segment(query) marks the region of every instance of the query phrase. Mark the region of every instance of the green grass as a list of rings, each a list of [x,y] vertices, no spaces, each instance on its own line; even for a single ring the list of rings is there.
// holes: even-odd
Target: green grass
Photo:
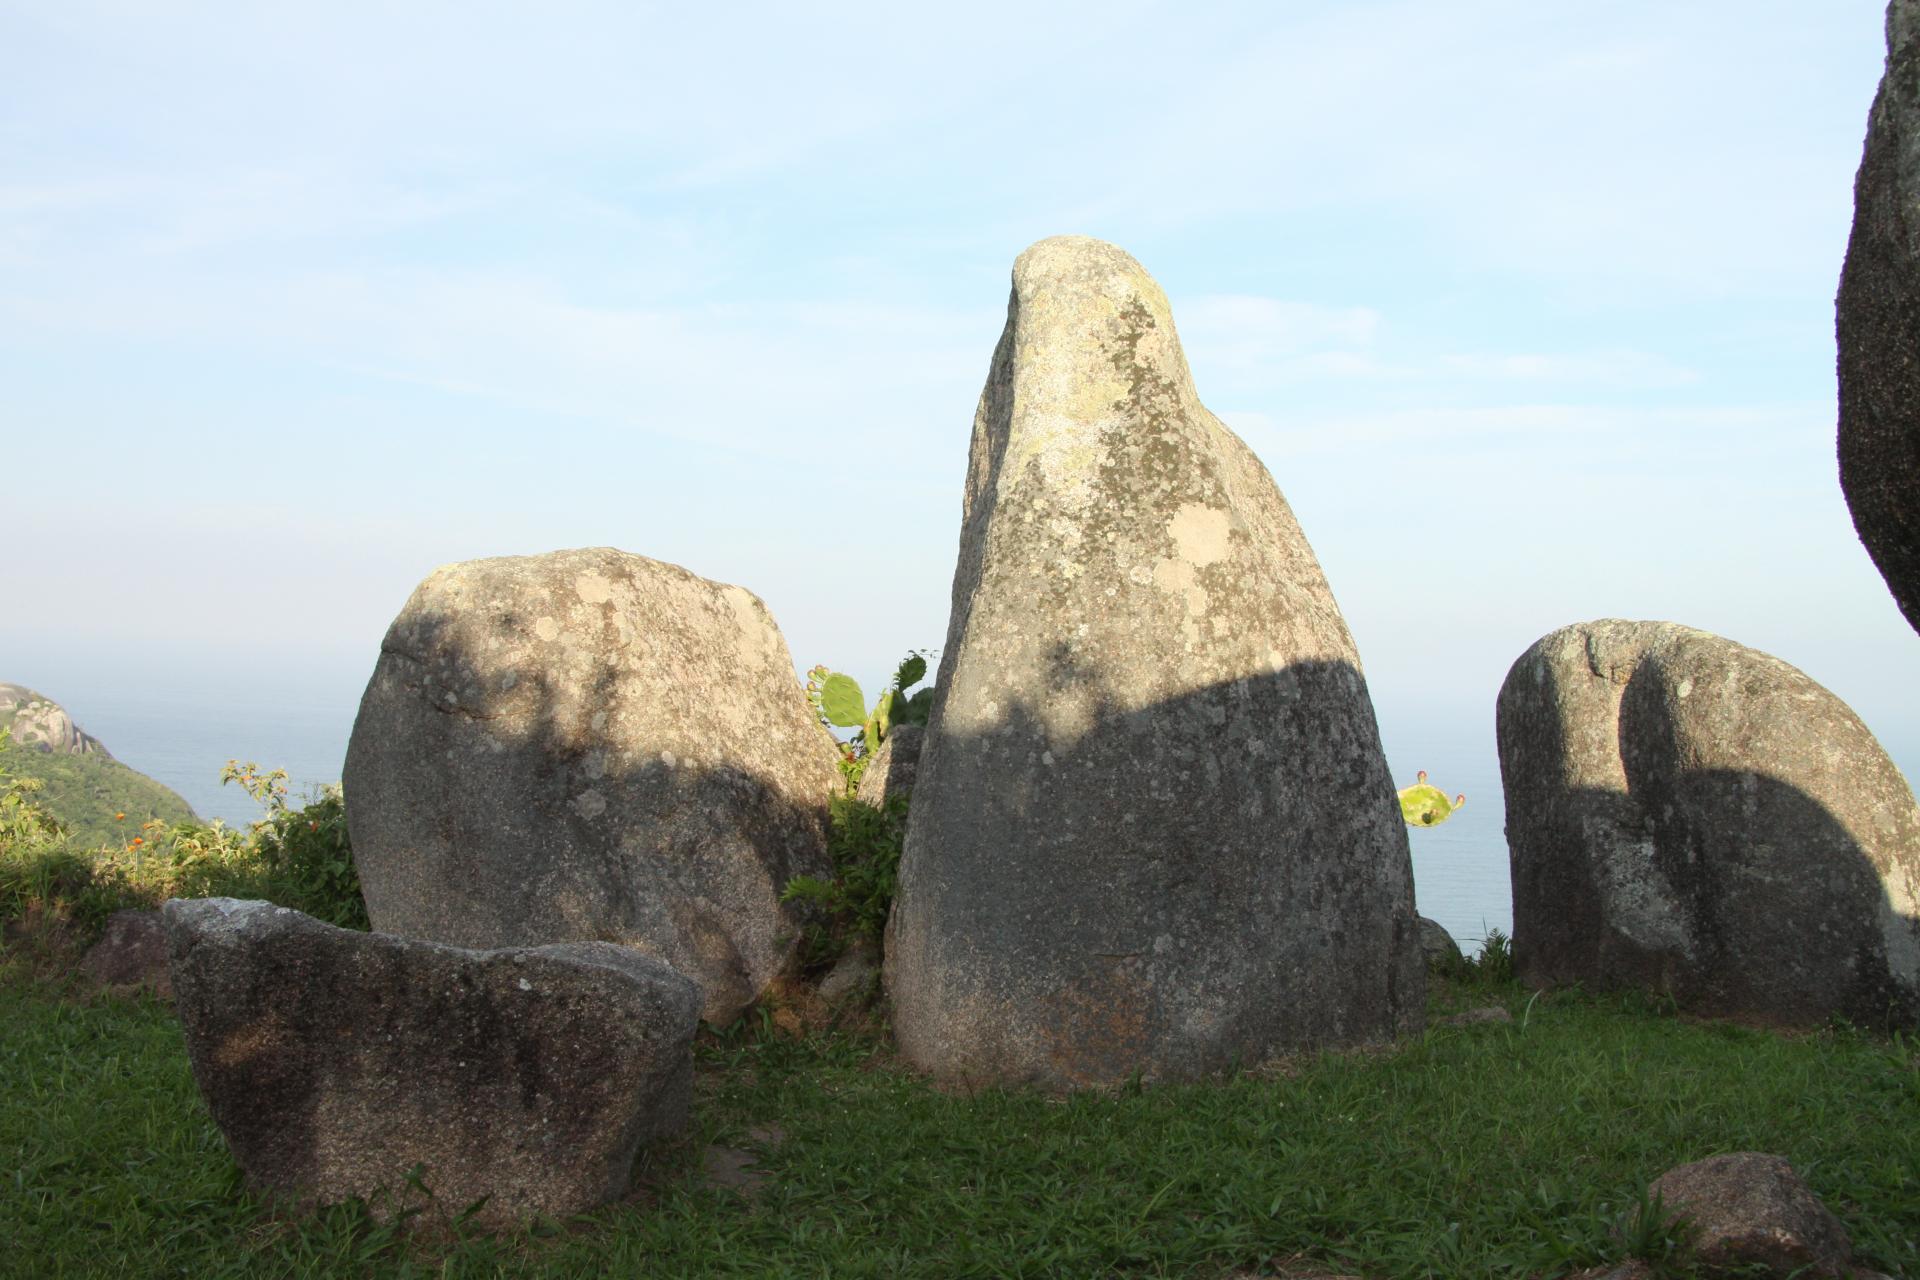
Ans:
[[[179,1033],[166,1009],[146,1000],[67,1003],[17,974],[0,978],[0,1151],[18,1153],[0,1200],[0,1266],[24,1275],[359,1276],[1210,1276],[1303,1258],[1373,1276],[1549,1276],[1625,1255],[1609,1228],[1631,1218],[1645,1184],[1674,1163],[1749,1148],[1785,1154],[1851,1230],[1860,1261],[1908,1276],[1920,1232],[1920,1062],[1914,1043],[1838,1031],[1796,1038],[1675,1018],[1644,1002],[1562,995],[1532,999],[1513,985],[1442,989],[1435,1010],[1494,999],[1513,1010],[1515,1023],[1435,1028],[1393,1052],[1325,1056],[1208,1086],[1153,1087],[1056,1099],[1019,1091],[950,1097],[887,1065],[878,1042],[842,1036],[796,1041],[754,1025],[702,1044],[694,1134],[642,1159],[642,1190],[626,1204],[514,1238],[402,1243],[349,1207],[303,1222],[281,1222],[247,1195],[192,1086]],[[705,1185],[697,1170],[706,1143],[756,1147],[771,1181],[753,1197]],[[748,1136],[769,1125],[785,1132],[773,1147]]]

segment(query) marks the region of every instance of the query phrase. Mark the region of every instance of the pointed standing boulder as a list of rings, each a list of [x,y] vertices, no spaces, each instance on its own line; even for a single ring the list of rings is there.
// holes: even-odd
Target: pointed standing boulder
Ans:
[[[603,548],[445,565],[421,584],[389,630],[354,726],[344,773],[352,847],[374,929],[484,948],[609,940],[656,955],[701,984],[706,1021],[728,1023],[793,960],[802,922],[779,895],[793,875],[829,875],[824,828],[828,797],[840,784],[833,747],[808,709],[786,644],[764,604],[749,592],[646,557]]]
[[[1836,303],[1839,400],[1838,450],[1841,482],[1859,536],[1910,624],[1920,631],[1920,0],[1893,0],[1886,13],[1887,66],[1871,110],[1865,147],[1855,184],[1855,216]]]
[[[916,784],[885,962],[895,1034],[908,1062],[947,1081],[1073,1087],[1141,1078],[1194,1078],[1304,1047],[1381,1041],[1419,1025],[1425,988],[1407,842],[1355,648],[1312,551],[1264,465],[1197,400],[1163,292],[1131,256],[1098,240],[1065,236],[1036,243],[1016,262],[1009,314],[975,418],[945,658]]]

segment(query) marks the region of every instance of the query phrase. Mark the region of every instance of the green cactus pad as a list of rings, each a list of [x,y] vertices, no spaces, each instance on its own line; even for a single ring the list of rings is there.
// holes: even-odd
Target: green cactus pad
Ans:
[[[1458,804],[1454,801],[1450,801],[1446,794],[1431,784],[1423,781],[1399,791],[1398,796],[1403,819],[1410,826],[1419,827],[1436,825],[1447,820]]]
[[[894,686],[896,690],[904,691],[920,681],[925,676],[927,665],[925,657],[918,653],[912,653],[900,665],[895,675]]]
[[[863,691],[855,679],[842,673],[834,672],[827,675],[820,683],[820,695],[819,704],[824,715],[831,724],[841,727],[862,727],[866,722],[867,717]]]

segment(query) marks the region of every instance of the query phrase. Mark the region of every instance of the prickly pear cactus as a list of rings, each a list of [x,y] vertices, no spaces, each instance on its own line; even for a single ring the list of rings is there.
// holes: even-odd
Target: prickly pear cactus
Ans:
[[[1404,822],[1413,827],[1433,826],[1445,821],[1453,812],[1465,803],[1465,796],[1459,793],[1450,801],[1441,790],[1427,782],[1427,773],[1423,770],[1418,772],[1416,784],[1399,791],[1398,796]]]
[[[820,665],[809,670],[805,696],[826,725],[862,729],[862,743],[868,756],[875,754],[894,723],[926,725],[933,692],[930,687],[910,696],[905,691],[926,676],[926,651],[912,651],[897,669],[892,686],[883,692],[872,709],[868,711],[860,684],[852,677]]]

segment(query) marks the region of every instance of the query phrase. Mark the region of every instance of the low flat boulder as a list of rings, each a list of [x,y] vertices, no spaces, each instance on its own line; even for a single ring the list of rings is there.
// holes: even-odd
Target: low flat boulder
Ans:
[[[1595,989],[1644,988],[1668,993],[1688,1011],[1786,1026],[1814,1026],[1837,1014],[1871,1027],[1920,1023],[1920,810],[1904,777],[1852,710],[1805,674],[1775,658],[1709,633],[1671,623],[1607,619],[1561,629],[1537,641],[1513,666],[1499,694],[1497,718],[1514,894],[1516,972],[1535,985],[1579,983]]]
[[[173,986],[196,1083],[251,1187],[305,1208],[363,1197],[379,1217],[417,1206],[432,1220],[451,1220],[478,1203],[469,1220],[487,1229],[509,1228],[533,1215],[565,1216],[590,1210],[623,1194],[640,1145],[679,1132],[688,1120],[698,985],[658,960],[606,942],[485,951],[338,928],[268,902],[216,899],[170,900],[163,908]],[[415,1180],[432,1194],[422,1205]]]
[[[441,567],[419,586],[388,631],[354,725],[345,767],[351,842],[371,922],[375,929],[482,948],[594,940],[616,942],[656,956],[701,983],[705,1020],[724,1026],[793,964],[802,928],[800,908],[779,899],[793,875],[829,876],[825,839],[827,800],[841,785],[834,748],[809,709],[785,641],[761,600],[740,587],[709,581],[678,566],[607,548],[472,561]]]
[[[1694,1261],[1705,1274],[1836,1280],[1856,1274],[1850,1268],[1851,1244],[1847,1231],[1783,1158],[1772,1154],[1743,1152],[1720,1155],[1674,1168],[1657,1179],[1649,1189],[1650,1196],[1657,1195],[1668,1213],[1687,1218]]]

